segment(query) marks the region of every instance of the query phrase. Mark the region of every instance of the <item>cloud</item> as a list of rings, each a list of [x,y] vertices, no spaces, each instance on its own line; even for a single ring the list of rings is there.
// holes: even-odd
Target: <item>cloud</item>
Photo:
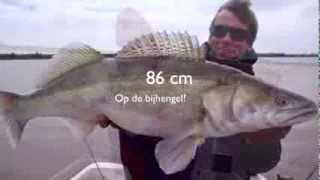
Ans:
[[[22,45],[45,46],[60,47],[72,41],[80,41],[88,43],[92,46],[107,49],[117,49],[115,38],[115,23],[117,15],[122,8],[130,7],[137,9],[154,28],[157,31],[167,30],[168,31],[187,31],[198,36],[201,42],[205,41],[208,36],[208,28],[210,23],[218,8],[223,4],[224,0],[204,0],[200,1],[196,0],[190,0],[186,1],[178,0],[149,1],[145,0],[121,0],[117,1],[95,0],[45,0],[0,0],[0,34],[2,41],[9,44]],[[256,51],[291,52],[317,52],[318,30],[318,2],[294,0],[287,1],[269,0],[268,2],[260,1],[253,1],[252,8],[256,13],[260,23],[257,42],[255,44]],[[26,7],[33,7],[32,11]]]
[[[0,4],[7,6],[15,7],[21,9],[32,11],[36,9],[36,6],[33,4],[28,3],[24,1],[18,0],[0,0]]]
[[[112,12],[113,13],[118,12],[122,9],[105,8],[103,7],[86,7],[83,9],[90,11],[92,11],[98,13],[108,13]]]
[[[281,9],[268,11],[269,10],[261,10],[255,9],[259,22],[259,27],[258,38],[256,44],[257,49],[264,52],[269,51],[278,51],[294,53],[299,52],[305,53],[306,52],[317,52],[317,43],[318,35],[317,37],[318,25],[318,10],[317,6],[315,2],[312,3],[303,1],[293,3],[277,7]],[[271,5],[266,7],[269,9]]]
[[[260,2],[254,1],[252,2],[252,6],[258,11],[273,11],[271,12],[278,11],[282,11],[289,7],[296,6],[301,4],[301,0],[292,0],[288,1],[282,0],[284,1],[274,0],[270,0],[266,1],[258,1]]]

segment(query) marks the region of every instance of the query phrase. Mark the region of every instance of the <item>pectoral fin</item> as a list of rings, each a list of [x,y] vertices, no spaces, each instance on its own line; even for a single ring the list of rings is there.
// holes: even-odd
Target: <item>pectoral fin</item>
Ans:
[[[195,156],[197,147],[203,142],[204,138],[196,136],[189,136],[183,139],[179,138],[168,138],[161,141],[156,145],[155,154],[155,156],[158,162],[161,169],[167,174],[172,174],[182,170],[185,169]]]

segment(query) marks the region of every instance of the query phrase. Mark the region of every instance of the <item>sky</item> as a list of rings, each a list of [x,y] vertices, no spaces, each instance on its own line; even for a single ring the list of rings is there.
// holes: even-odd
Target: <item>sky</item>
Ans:
[[[6,44],[18,46],[39,46],[60,48],[71,42],[80,42],[85,43],[95,48],[114,51],[121,48],[117,44],[116,33],[130,31],[126,29],[122,31],[116,28],[117,17],[124,8],[134,8],[152,28],[153,31],[178,31],[182,32],[186,31],[190,34],[197,35],[200,42],[206,41],[208,36],[208,27],[217,10],[225,1],[221,0],[149,0],[33,0],[0,0],[0,44]],[[284,0],[252,0],[252,8],[258,18],[259,28],[257,39],[254,46],[257,52],[313,53],[318,52],[318,33],[319,29],[318,24],[318,1]]]

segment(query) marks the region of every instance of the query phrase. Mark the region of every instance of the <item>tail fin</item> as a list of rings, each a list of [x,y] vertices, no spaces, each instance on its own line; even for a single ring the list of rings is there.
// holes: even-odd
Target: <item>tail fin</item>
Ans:
[[[0,121],[3,121],[8,125],[7,129],[7,133],[9,137],[10,143],[13,147],[16,147],[16,145],[20,140],[24,128],[27,122],[27,121],[19,119],[17,119],[17,115],[15,109],[17,105],[17,100],[18,100],[20,96],[19,95],[7,92],[1,92],[0,90]]]

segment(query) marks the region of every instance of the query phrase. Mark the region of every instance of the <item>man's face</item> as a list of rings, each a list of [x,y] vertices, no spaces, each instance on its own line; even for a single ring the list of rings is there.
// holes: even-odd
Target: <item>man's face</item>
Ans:
[[[246,52],[250,46],[248,41],[249,33],[249,28],[247,24],[243,24],[233,13],[227,10],[221,10],[216,16],[214,25],[215,29],[214,32],[208,41],[209,44],[214,51],[214,56],[219,59],[228,60],[233,60],[238,58]]]

